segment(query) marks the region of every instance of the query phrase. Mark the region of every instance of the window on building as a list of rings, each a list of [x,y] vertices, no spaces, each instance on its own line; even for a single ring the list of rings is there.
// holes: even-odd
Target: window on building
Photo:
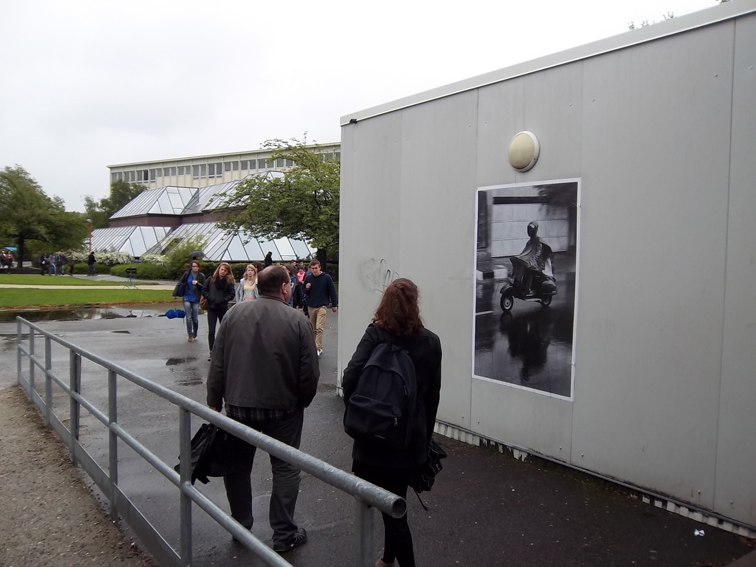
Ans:
[[[116,175],[116,181],[122,181],[123,179],[123,174],[122,172],[118,172]]]
[[[226,172],[231,171],[231,162],[225,162],[224,164],[224,168]]]
[[[326,161],[330,161],[333,160],[333,153],[326,153],[325,155],[325,159]]]
[[[200,166],[198,165],[194,165],[193,168],[193,177],[195,178],[199,178],[200,174]]]
[[[336,152],[335,154],[336,160],[340,161],[340,154],[341,156],[340,152]]]
[[[207,168],[205,164],[201,164],[200,167],[200,176],[202,177],[206,177],[207,175]]]
[[[171,167],[170,170],[170,174],[171,176],[175,176],[176,174],[176,167]]]
[[[258,169],[264,169],[266,166],[266,160],[264,159],[259,159],[257,160],[258,164]]]
[[[134,171],[130,171],[129,174],[129,181],[131,182],[135,182],[136,178],[136,172]]]
[[[242,160],[241,163],[241,170],[243,171],[247,171],[249,168],[249,160]]]
[[[284,167],[285,163],[285,159],[280,158],[276,160],[276,166],[279,167]]]
[[[111,183],[116,181],[117,179],[117,174],[115,173],[111,173]]]
[[[157,169],[151,169],[149,173],[150,173],[150,181],[155,181],[157,176]]]
[[[233,163],[232,161],[232,170],[234,171],[238,171],[239,167],[239,163],[238,161],[234,161]]]
[[[162,175],[166,177],[170,176],[170,168],[163,168],[162,173]]]
[[[221,177],[222,175],[222,164],[220,163],[213,163],[215,164],[210,164],[208,165],[209,173],[209,177],[213,178],[214,177]]]
[[[292,167],[294,164],[293,160],[286,159],[286,166],[288,167]]]
[[[138,170],[137,173],[137,181],[141,181],[140,182],[145,180],[144,177],[144,171],[142,170]]]

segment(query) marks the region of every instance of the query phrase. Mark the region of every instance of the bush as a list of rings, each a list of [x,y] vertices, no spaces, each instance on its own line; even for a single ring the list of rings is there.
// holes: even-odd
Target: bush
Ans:
[[[122,264],[129,264],[135,261],[134,259],[130,254],[122,252],[95,252],[96,263],[103,266],[112,266]],[[86,262],[87,260],[88,254],[76,255],[75,253],[74,258],[76,262],[81,261]]]
[[[88,264],[79,262],[78,262],[74,264],[74,274],[87,274],[88,268]]]
[[[161,279],[169,279],[166,267],[149,264],[137,263],[139,264],[125,264],[113,266],[110,269],[110,274],[115,276],[124,277],[129,277],[126,273],[126,268],[136,268],[137,272],[134,276],[137,279],[150,279],[154,280]]]
[[[139,258],[139,262],[143,264],[148,264],[162,266],[166,266],[168,263],[168,257],[164,255],[148,254],[144,254]]]

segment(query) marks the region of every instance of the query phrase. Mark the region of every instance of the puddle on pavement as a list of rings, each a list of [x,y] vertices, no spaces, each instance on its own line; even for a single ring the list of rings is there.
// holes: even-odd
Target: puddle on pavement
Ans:
[[[166,366],[173,366],[189,362],[193,362],[197,360],[197,357],[177,357],[175,358],[169,358],[166,362]]]
[[[163,316],[170,306],[165,304],[141,305],[137,308],[117,305],[106,307],[66,309],[0,311],[0,322],[14,322],[17,315],[31,322],[52,321],[71,321],[105,319],[156,317]]]

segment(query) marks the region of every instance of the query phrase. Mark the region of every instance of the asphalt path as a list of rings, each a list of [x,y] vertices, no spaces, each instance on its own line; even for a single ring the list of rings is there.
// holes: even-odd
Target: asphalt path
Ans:
[[[468,446],[442,437],[440,441],[450,454],[432,492],[422,496],[430,511],[423,511],[413,493],[407,498],[418,566],[568,566],[653,565],[686,566],[725,565],[749,553],[752,542],[640,502],[633,493],[535,458],[522,462],[494,449]],[[169,320],[163,317],[43,323],[44,328],[166,387],[204,403],[208,353],[205,318],[201,319],[199,341],[187,344],[183,320]],[[309,543],[285,556],[293,565],[354,566],[357,553],[354,499],[303,472],[296,518],[309,533]],[[318,395],[306,413],[301,449],[347,471],[350,467],[351,442],[342,429],[343,402],[336,394],[337,315],[328,312]],[[170,404],[119,377],[119,424],[171,466],[178,462],[178,410]],[[172,546],[179,548],[179,498],[177,489],[122,443],[118,445],[120,486]],[[193,513],[194,567],[263,565],[196,506]],[[269,543],[272,533],[266,520],[272,482],[268,456],[258,451],[253,473],[255,526],[252,533]],[[81,443],[107,471],[107,430],[83,409]],[[104,412],[107,408],[107,372],[85,360],[82,371],[82,394]],[[0,389],[15,384],[14,323],[0,323]],[[222,480],[213,478],[208,485],[197,484],[204,494],[228,511]],[[53,346],[52,367],[67,376],[68,354],[62,347]],[[66,422],[68,403],[63,392],[55,391],[54,410]],[[376,557],[382,547],[382,525],[376,513]],[[705,529],[705,537],[694,536],[697,529]],[[201,421],[193,419],[194,431]]]

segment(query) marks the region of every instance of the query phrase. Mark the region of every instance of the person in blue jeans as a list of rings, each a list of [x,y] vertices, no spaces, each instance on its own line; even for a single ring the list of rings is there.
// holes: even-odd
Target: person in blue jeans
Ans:
[[[205,276],[199,270],[199,262],[195,260],[190,263],[189,269],[185,273],[176,288],[175,296],[179,287],[184,284],[183,306],[186,313],[186,323],[188,338],[188,342],[192,342],[197,338],[199,303],[203,288],[205,284]]]

